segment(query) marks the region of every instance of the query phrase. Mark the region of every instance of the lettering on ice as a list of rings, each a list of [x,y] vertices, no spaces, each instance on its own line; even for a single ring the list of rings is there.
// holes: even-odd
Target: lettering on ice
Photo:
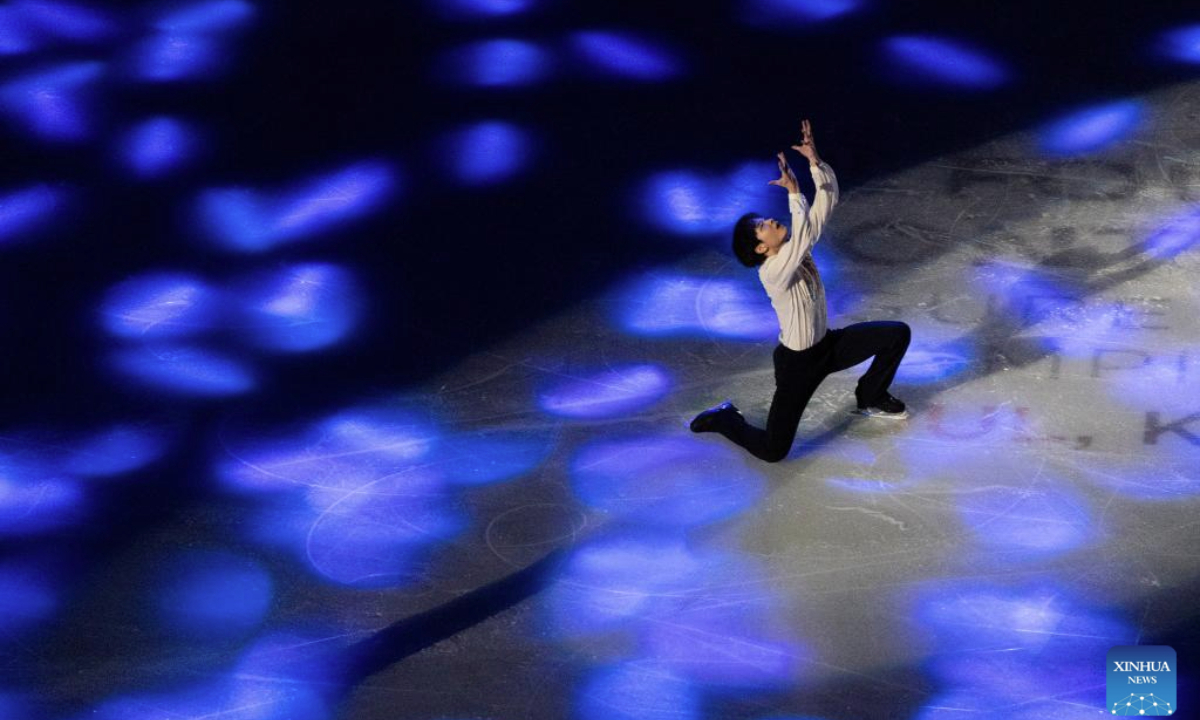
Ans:
[[[1170,672],[1169,662],[1164,661],[1114,661],[1116,672],[1125,673],[1147,673]],[[1128,682],[1134,684],[1157,684],[1157,677],[1153,675],[1129,675]]]

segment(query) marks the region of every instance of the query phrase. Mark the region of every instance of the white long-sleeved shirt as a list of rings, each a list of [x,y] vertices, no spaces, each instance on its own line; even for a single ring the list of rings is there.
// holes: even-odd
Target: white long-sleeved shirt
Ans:
[[[759,268],[759,277],[770,298],[780,324],[779,342],[791,350],[804,350],[816,344],[827,332],[827,312],[824,288],[811,253],[838,201],[838,183],[832,168],[823,162],[816,166],[809,166],[817,190],[811,209],[802,193],[789,193],[789,207],[791,214],[790,239],[782,245],[777,254],[767,259]]]

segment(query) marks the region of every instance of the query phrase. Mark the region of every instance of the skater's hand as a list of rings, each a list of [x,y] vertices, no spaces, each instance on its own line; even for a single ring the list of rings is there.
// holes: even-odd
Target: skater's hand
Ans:
[[[780,178],[769,182],[769,184],[784,187],[790,193],[798,193],[799,191],[797,178],[787,162],[783,152],[777,154],[777,162],[780,172]]]
[[[810,164],[814,166],[820,164],[820,158],[816,149],[809,120],[804,119],[801,126],[802,138],[801,144],[792,146],[792,149],[796,151],[809,160]]]

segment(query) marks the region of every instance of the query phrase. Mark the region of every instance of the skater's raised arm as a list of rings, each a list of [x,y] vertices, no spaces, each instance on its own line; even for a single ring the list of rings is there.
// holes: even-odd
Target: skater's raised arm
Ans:
[[[783,154],[779,152],[777,159],[782,177],[770,183],[787,189],[790,214],[790,240],[784,243],[772,254],[771,261],[760,268],[760,277],[763,283],[770,287],[786,287],[795,282],[797,270],[819,235],[819,228],[814,232],[814,226],[810,219],[811,213],[807,200],[800,191],[796,177]]]
[[[839,199],[839,190],[836,176],[830,166],[822,161],[817,151],[812,133],[811,124],[806,119],[802,123],[802,141],[800,145],[795,145],[791,147],[808,160],[816,191],[808,217],[810,228],[814,235],[814,244],[821,233]]]

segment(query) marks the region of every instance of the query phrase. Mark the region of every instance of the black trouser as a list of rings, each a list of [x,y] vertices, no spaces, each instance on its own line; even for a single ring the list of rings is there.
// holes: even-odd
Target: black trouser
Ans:
[[[738,421],[720,429],[721,433],[759,458],[768,462],[778,462],[787,456],[794,440],[803,411],[819,384],[830,374],[854,366],[874,355],[874,360],[859,381],[855,393],[859,406],[869,406],[882,397],[890,385],[910,342],[911,330],[904,322],[878,321],[854,324],[842,329],[829,330],[817,344],[802,351],[793,351],[779,344],[774,351],[776,388],[765,430]]]

